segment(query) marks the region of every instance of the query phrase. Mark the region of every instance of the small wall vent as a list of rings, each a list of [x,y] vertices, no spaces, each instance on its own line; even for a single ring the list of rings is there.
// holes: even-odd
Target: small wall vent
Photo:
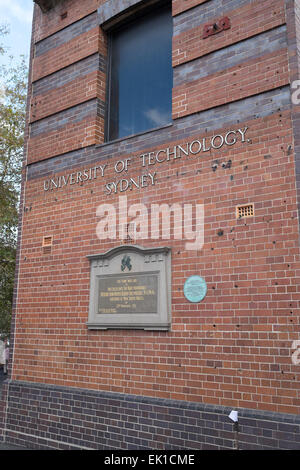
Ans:
[[[254,204],[248,204],[246,205],[241,205],[236,207],[236,217],[237,219],[249,217],[253,217],[254,215]]]
[[[51,236],[44,236],[43,239],[42,247],[43,249],[43,253],[45,253],[46,254],[51,252],[53,241],[53,237]]]

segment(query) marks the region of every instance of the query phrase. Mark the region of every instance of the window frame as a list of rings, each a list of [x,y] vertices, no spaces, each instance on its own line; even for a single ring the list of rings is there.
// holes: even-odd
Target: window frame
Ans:
[[[113,22],[112,26],[106,29],[107,41],[107,61],[106,84],[106,109],[105,114],[104,137],[104,143],[107,144],[111,142],[122,140],[135,136],[141,135],[150,132],[167,127],[171,127],[173,123],[172,116],[172,103],[171,106],[171,118],[169,123],[156,127],[122,137],[118,137],[114,139],[109,139],[110,127],[111,109],[112,69],[112,46],[114,34],[123,29],[128,27],[135,22],[146,15],[166,7],[169,6],[172,15],[172,0],[162,0],[154,2],[142,2],[138,9],[133,11],[129,16],[127,15],[123,18],[121,17],[119,21]],[[172,82],[172,89],[173,87],[173,80]]]

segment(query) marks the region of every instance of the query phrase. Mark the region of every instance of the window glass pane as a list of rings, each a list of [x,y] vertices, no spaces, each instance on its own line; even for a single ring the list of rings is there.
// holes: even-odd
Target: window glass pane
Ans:
[[[172,92],[172,65],[171,61],[172,39],[172,17],[170,8],[164,8],[138,19],[133,23],[113,34],[112,38],[111,59],[110,117],[109,128],[109,140],[124,137],[167,124],[171,122]]]

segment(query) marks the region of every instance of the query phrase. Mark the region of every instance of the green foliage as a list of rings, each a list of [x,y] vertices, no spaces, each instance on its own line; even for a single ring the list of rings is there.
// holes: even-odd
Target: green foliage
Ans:
[[[17,61],[11,56],[7,65],[0,67],[0,334],[8,336],[10,332],[10,325],[13,289],[15,269],[16,243],[17,239],[18,209],[24,136],[27,71],[24,56]],[[7,26],[0,26],[0,37],[7,33]],[[7,54],[0,44],[0,55]]]

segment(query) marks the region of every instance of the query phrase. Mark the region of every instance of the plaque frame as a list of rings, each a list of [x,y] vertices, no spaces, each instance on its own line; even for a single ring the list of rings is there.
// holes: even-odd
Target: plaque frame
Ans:
[[[171,327],[171,249],[167,247],[146,248],[135,245],[124,245],[110,249],[104,253],[86,256],[90,262],[90,290],[89,313],[87,325],[88,329],[93,330],[122,329],[133,329],[156,330],[168,331]],[[107,286],[107,279],[112,279],[112,286],[111,290],[116,290],[116,282],[122,282],[131,279],[137,284],[147,276],[157,276],[157,291],[155,294],[157,301],[157,307],[156,312],[148,313],[144,313],[140,311],[136,311],[107,313],[99,313],[100,297],[102,295],[112,296],[113,294],[101,291],[101,279],[106,279],[105,286]],[[113,303],[114,299],[112,297],[112,304],[115,308],[117,303]],[[142,289],[146,286],[139,286],[138,289]]]

